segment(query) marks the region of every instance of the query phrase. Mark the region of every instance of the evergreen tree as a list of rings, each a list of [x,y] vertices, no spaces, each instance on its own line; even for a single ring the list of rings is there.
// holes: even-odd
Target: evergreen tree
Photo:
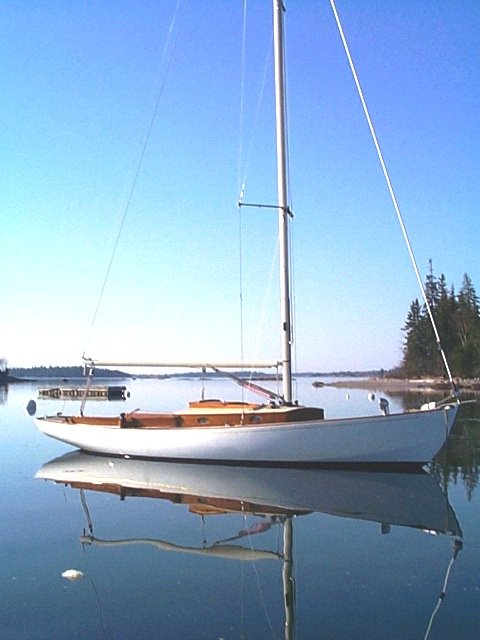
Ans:
[[[465,274],[457,297],[453,285],[449,291],[444,273],[437,279],[433,272],[431,260],[425,283],[426,296],[437,327],[443,349],[452,368],[453,375],[457,377],[480,377],[480,302],[470,277]],[[444,364],[430,320],[426,304],[421,306],[417,298],[411,304],[404,327],[405,337],[401,370],[408,377],[445,376]]]
[[[422,306],[422,320],[419,326],[420,336],[424,344],[424,358],[419,375],[441,375],[443,366],[439,349],[426,304]],[[440,284],[434,275],[432,259],[429,259],[429,271],[424,284],[425,292],[433,318],[435,318],[440,299]]]
[[[479,375],[480,371],[480,327],[479,300],[471,279],[465,272],[463,279],[461,288],[458,295],[456,317],[456,326],[458,339],[457,348],[455,354],[455,364],[465,377],[475,377]]]
[[[434,313],[434,318],[436,323],[442,346],[448,360],[453,359],[453,355],[458,341],[455,323],[457,304],[453,287],[448,291],[445,275],[441,274],[437,284],[437,288],[438,296]],[[441,376],[445,374],[443,361],[437,347],[436,358],[432,369],[432,373],[437,376]]]
[[[417,377],[425,374],[425,364],[428,359],[428,333],[425,319],[418,299],[415,299],[411,304],[403,330],[405,331],[404,355],[402,369],[407,377]]]
[[[438,303],[439,297],[439,284],[436,279],[433,272],[433,263],[431,259],[429,261],[429,272],[426,278],[424,287],[427,299],[431,308],[434,309]]]

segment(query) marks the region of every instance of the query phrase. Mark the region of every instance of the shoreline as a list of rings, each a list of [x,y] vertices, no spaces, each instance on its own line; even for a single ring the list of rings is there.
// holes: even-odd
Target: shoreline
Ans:
[[[365,378],[361,379],[348,379],[331,382],[316,381],[311,384],[316,388],[327,387],[345,388],[356,389],[364,389],[369,391],[410,392],[416,392],[425,393],[450,391],[451,387],[450,383],[442,379],[416,379],[412,380],[406,379],[384,378]],[[459,391],[476,393],[480,392],[480,380],[461,380],[456,382]]]

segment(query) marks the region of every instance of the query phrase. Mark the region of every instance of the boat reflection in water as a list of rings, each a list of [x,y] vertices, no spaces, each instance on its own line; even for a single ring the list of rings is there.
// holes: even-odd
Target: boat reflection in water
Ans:
[[[315,512],[380,523],[382,532],[388,532],[391,526],[402,526],[454,537],[454,553],[449,565],[439,601],[432,615],[426,637],[444,594],[452,563],[461,547],[461,528],[445,494],[429,472],[410,473],[243,467],[173,463],[103,456],[74,451],[41,466],[35,477],[64,484],[80,490],[89,530],[80,539],[83,544],[106,546],[149,544],[163,550],[250,561],[281,557],[283,564],[283,586],[285,609],[285,638],[293,638],[294,619],[293,562],[293,517]],[[182,546],[169,541],[149,538],[102,539],[95,536],[93,524],[85,500],[85,490],[117,494],[123,499],[132,496],[162,499],[189,506],[190,511],[203,516],[225,513],[253,514],[261,517],[257,525],[246,528],[225,540],[198,547]],[[254,549],[251,537],[269,529],[274,525],[281,525],[283,529],[283,550],[279,552]],[[248,545],[241,546],[241,539],[248,539]]]

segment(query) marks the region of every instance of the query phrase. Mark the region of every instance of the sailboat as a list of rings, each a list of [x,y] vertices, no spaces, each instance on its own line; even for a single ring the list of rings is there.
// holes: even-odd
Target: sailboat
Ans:
[[[87,416],[81,407],[79,415],[56,415],[36,418],[36,425],[45,434],[86,451],[124,456],[154,458],[169,460],[243,464],[303,465],[307,464],[340,465],[401,465],[420,466],[431,460],[443,445],[452,429],[459,406],[458,397],[439,405],[429,404],[412,412],[345,419],[326,419],[322,408],[302,406],[293,397],[292,372],[292,335],[288,232],[291,214],[288,194],[284,48],[284,3],[280,0],[273,0],[273,15],[278,193],[279,245],[280,296],[281,300],[280,332],[282,348],[281,359],[272,363],[222,363],[208,362],[156,363],[108,362],[86,359],[86,367],[92,371],[98,366],[157,366],[196,367],[207,369],[278,367],[282,378],[282,393],[270,393],[266,403],[232,402],[217,400],[192,401],[187,408],[171,412],[146,412],[138,410],[113,416]]]

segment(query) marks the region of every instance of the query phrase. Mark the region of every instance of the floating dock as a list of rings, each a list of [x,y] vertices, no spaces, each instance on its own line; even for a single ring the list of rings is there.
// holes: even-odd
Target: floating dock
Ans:
[[[125,386],[94,386],[87,389],[80,387],[60,387],[38,388],[38,397],[41,399],[80,400],[86,397],[90,399],[103,400],[125,400],[130,395]]]

